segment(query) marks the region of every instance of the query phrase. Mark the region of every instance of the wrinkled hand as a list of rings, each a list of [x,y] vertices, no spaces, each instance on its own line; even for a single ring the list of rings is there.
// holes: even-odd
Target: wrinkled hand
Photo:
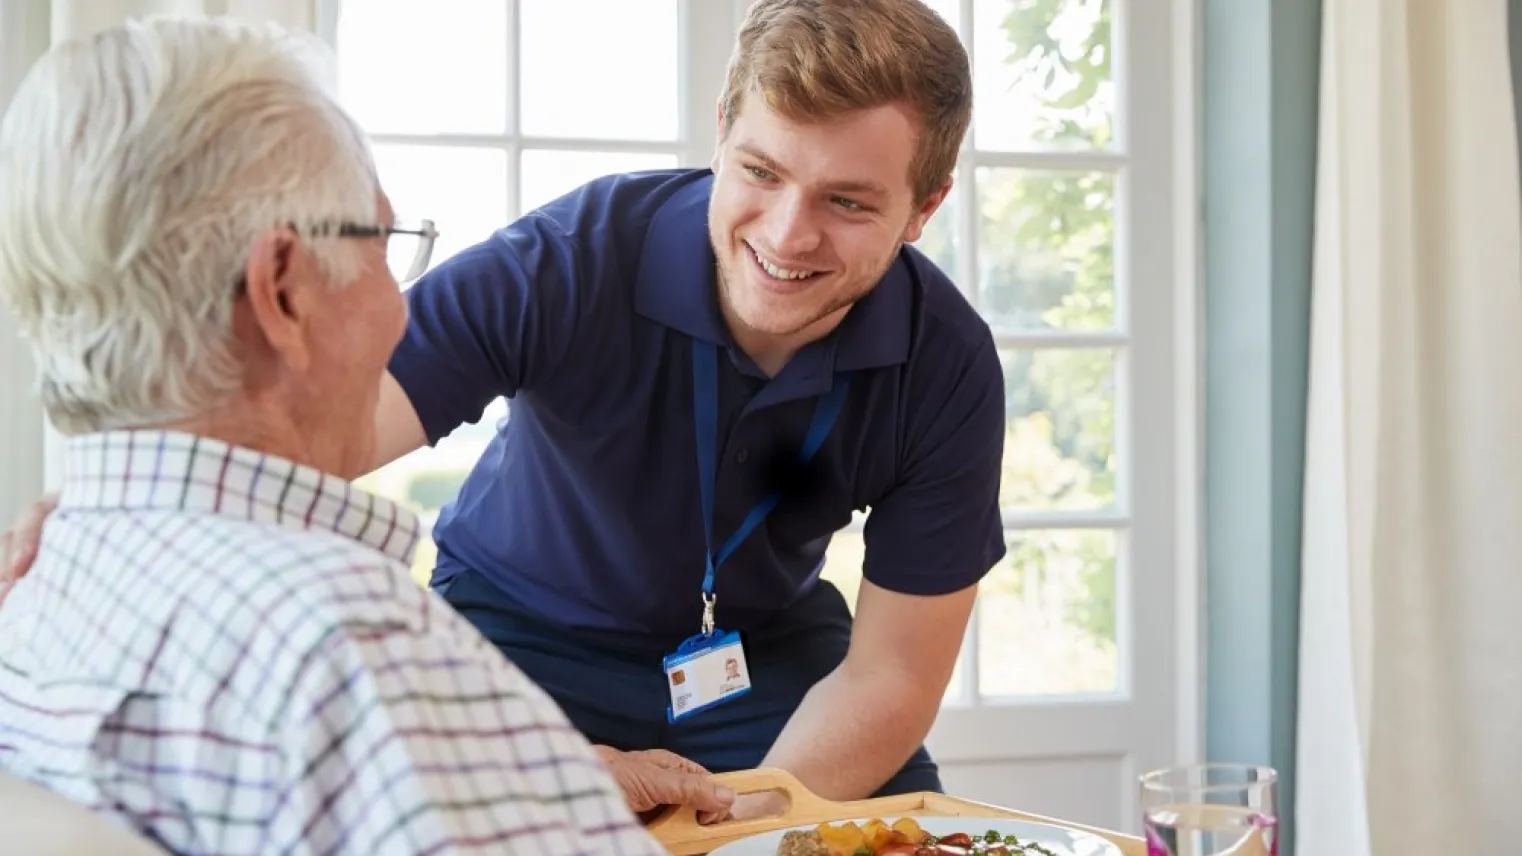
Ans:
[[[604,746],[596,746],[596,752],[611,771],[631,810],[639,814],[667,805],[689,805],[701,812],[727,812],[735,800],[732,790],[716,783],[706,769],[696,763],[664,750],[623,752]]]
[[[46,518],[56,509],[58,498],[56,494],[48,494],[23,511],[11,528],[0,535],[0,603],[4,598],[14,581],[25,575],[35,560],[42,530]]]

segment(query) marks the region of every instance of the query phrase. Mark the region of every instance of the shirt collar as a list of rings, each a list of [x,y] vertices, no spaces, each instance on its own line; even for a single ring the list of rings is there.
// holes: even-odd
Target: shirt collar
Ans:
[[[698,339],[732,348],[732,340],[723,324],[718,305],[715,257],[708,233],[708,207],[714,178],[706,169],[707,175],[676,192],[658,209],[651,222],[644,242],[635,285],[636,311],[647,318]],[[853,307],[838,329],[824,340],[804,350],[795,361],[823,362],[815,368],[846,371],[898,365],[908,361],[915,284],[906,253],[902,249],[875,289]]]
[[[65,478],[59,501],[59,510],[187,511],[213,514],[230,519],[274,525],[305,531],[325,530],[372,548],[397,561],[409,565],[421,531],[417,517],[402,506],[354,487],[352,483],[282,458],[204,437],[174,431],[124,430],[77,436],[68,440]]]

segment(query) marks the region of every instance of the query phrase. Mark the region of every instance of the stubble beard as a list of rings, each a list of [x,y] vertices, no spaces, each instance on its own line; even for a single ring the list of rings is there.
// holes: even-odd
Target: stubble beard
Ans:
[[[735,308],[729,267],[734,263],[733,256],[721,253],[715,236],[709,235],[716,261],[716,278],[718,282],[721,313],[759,334],[784,338],[796,336],[808,330],[822,320],[850,307],[864,298],[873,291],[896,259],[902,247],[902,241],[881,261],[873,275],[861,279],[859,284],[835,297],[806,318],[803,322],[781,330],[754,327],[749,319],[744,318]]]

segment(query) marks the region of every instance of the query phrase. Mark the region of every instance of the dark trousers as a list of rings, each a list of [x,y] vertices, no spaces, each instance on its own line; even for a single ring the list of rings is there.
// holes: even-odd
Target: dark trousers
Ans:
[[[674,650],[675,642],[621,634],[565,629],[546,622],[511,600],[497,585],[476,572],[464,571],[438,587],[439,594],[557,702],[572,723],[592,742],[622,750],[665,749],[692,760],[715,773],[758,767],[807,691],[842,662],[850,640],[851,616],[840,592],[825,581],[778,618],[743,635],[753,690],[741,697],[669,724],[665,713],[670,700],[661,659]],[[922,746],[898,772],[876,795],[943,790],[936,765]]]

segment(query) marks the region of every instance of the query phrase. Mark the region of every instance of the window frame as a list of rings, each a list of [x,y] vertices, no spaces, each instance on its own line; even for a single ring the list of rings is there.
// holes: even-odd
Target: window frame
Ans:
[[[508,7],[506,38],[509,42],[507,130],[499,134],[421,134],[369,133],[373,144],[430,147],[480,147],[506,152],[508,160],[506,195],[509,222],[522,214],[520,180],[522,157],[525,150],[674,154],[682,167],[699,167],[710,163],[717,141],[717,104],[733,40],[748,3],[740,0],[727,3],[710,0],[677,0],[679,25],[677,85],[679,90],[677,136],[673,140],[654,141],[522,135],[519,90],[522,73],[520,52],[516,50],[521,18],[519,0],[505,0]],[[318,36],[336,51],[338,22],[344,0],[317,0]]]

